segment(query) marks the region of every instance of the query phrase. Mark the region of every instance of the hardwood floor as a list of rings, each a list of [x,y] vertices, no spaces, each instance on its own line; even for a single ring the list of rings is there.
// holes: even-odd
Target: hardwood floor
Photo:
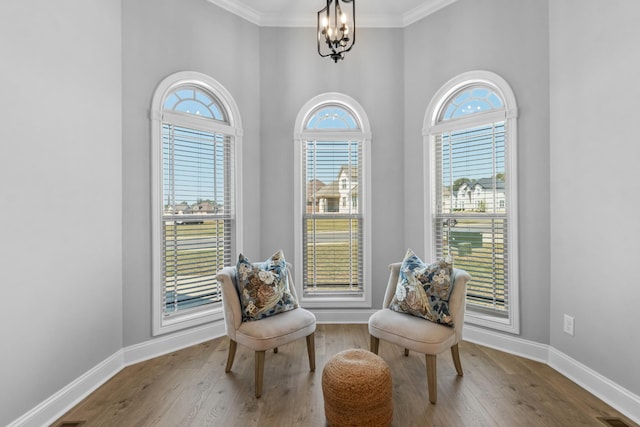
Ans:
[[[224,374],[229,341],[226,337],[216,339],[125,368],[52,425],[57,427],[83,421],[82,427],[99,426],[326,426],[321,385],[322,369],[332,355],[347,348],[369,348],[369,337],[366,325],[318,325],[316,333],[316,372],[310,372],[304,339],[280,348],[277,354],[270,351],[266,354],[263,393],[260,399],[254,398],[254,353],[239,344],[232,372]],[[598,417],[620,417],[628,426],[637,426],[618,412],[546,365],[467,342],[459,344],[464,377],[457,377],[449,351],[437,357],[438,401],[434,406],[428,400],[424,355],[413,353],[405,358],[403,349],[381,340],[379,353],[390,366],[393,382],[394,416],[392,425],[396,427],[415,426],[589,426],[602,427],[607,426]]]

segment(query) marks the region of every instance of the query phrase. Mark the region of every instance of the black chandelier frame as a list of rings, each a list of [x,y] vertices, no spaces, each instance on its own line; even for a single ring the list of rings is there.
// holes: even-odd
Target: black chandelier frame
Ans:
[[[331,57],[336,64],[338,60],[344,59],[344,54],[352,49],[355,42],[356,31],[355,0],[326,0],[326,7],[317,12],[317,38],[318,52],[321,57]],[[351,8],[348,14],[343,13],[343,9]]]

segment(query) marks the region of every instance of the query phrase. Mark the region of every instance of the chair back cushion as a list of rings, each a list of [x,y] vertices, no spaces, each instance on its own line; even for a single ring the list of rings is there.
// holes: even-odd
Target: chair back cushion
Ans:
[[[240,253],[236,269],[238,292],[240,298],[243,321],[253,321],[294,309],[298,307],[298,303],[289,286],[289,273],[283,252],[279,250],[263,263],[253,263]]]
[[[462,338],[466,301],[466,295],[467,285],[471,277],[465,270],[453,268],[452,278],[453,288],[450,295],[449,302],[449,310],[453,319],[454,326],[456,337],[456,342],[459,342]]]

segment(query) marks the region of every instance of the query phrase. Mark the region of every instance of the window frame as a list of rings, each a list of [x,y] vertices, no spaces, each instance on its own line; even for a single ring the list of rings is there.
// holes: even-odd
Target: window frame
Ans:
[[[318,95],[306,102],[297,115],[294,130],[294,182],[295,206],[294,219],[295,254],[300,264],[300,268],[295,269],[295,281],[296,291],[301,305],[312,308],[372,308],[371,263],[371,189],[370,154],[371,134],[369,121],[363,108],[356,100],[342,93],[331,92]],[[358,296],[337,295],[306,295],[304,291],[303,272],[304,266],[303,228],[302,223],[306,208],[305,191],[306,181],[303,176],[304,164],[304,151],[302,145],[309,140],[325,141],[330,140],[342,140],[361,141],[362,147],[361,169],[363,190],[361,204],[363,222],[362,249],[362,267],[363,289],[362,295]],[[330,130],[306,130],[306,125],[312,114],[320,108],[331,105],[339,106],[352,113],[360,129]]]
[[[151,182],[152,186],[151,209],[152,244],[152,334],[155,336],[188,328],[223,319],[222,302],[211,304],[169,316],[164,316],[163,297],[165,286],[163,282],[162,259],[164,255],[163,232],[163,166],[162,129],[164,121],[182,126],[220,133],[230,136],[232,145],[231,200],[233,230],[232,253],[239,248],[242,241],[242,207],[240,194],[242,170],[242,128],[239,110],[231,94],[216,80],[202,73],[191,71],[183,71],[169,75],[159,83],[154,92],[150,109],[151,129]],[[219,121],[172,111],[164,111],[164,103],[167,96],[177,88],[186,85],[190,85],[213,95],[225,112],[228,125]]]
[[[424,178],[427,195],[424,199],[425,205],[425,249],[428,259],[432,259],[436,254],[435,241],[434,219],[436,204],[435,147],[436,137],[444,132],[504,121],[505,130],[505,144],[508,148],[505,154],[506,195],[507,205],[507,234],[508,238],[507,255],[509,259],[508,268],[508,308],[506,317],[498,316],[468,304],[464,322],[515,334],[520,334],[519,303],[518,210],[517,125],[518,110],[514,94],[509,84],[501,76],[489,71],[475,70],[458,75],[447,82],[436,92],[429,104],[424,117],[423,130],[424,157],[425,171]],[[492,90],[501,96],[504,107],[474,114],[458,119],[438,121],[447,103],[463,89],[474,86],[483,86]]]

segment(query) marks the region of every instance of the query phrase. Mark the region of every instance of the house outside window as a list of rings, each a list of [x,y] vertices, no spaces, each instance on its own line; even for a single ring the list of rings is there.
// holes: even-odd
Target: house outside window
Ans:
[[[239,169],[237,159],[242,134],[239,113],[231,96],[219,83],[204,74],[193,72],[180,72],[167,77],[157,86],[152,103],[152,177],[153,329],[154,335],[175,331],[222,318],[221,295],[220,288],[215,276],[219,269],[231,263],[231,257],[240,238],[238,227],[239,213],[236,190]]]
[[[517,106],[512,90],[505,80],[493,73],[484,71],[472,71],[456,77],[443,86],[433,98],[425,116],[424,128],[426,187],[429,193],[425,199],[428,218],[426,229],[427,252],[433,257],[453,256],[455,266],[470,272],[472,279],[467,288],[467,303],[466,322],[519,334],[517,203]]]
[[[337,93],[328,93],[317,96],[305,104],[298,115],[294,132],[296,213],[295,238],[297,259],[301,260],[301,268],[296,269],[296,287],[302,304],[308,307],[371,307],[370,258],[370,223],[371,219],[369,157],[370,135],[368,119],[361,106],[350,97]]]

